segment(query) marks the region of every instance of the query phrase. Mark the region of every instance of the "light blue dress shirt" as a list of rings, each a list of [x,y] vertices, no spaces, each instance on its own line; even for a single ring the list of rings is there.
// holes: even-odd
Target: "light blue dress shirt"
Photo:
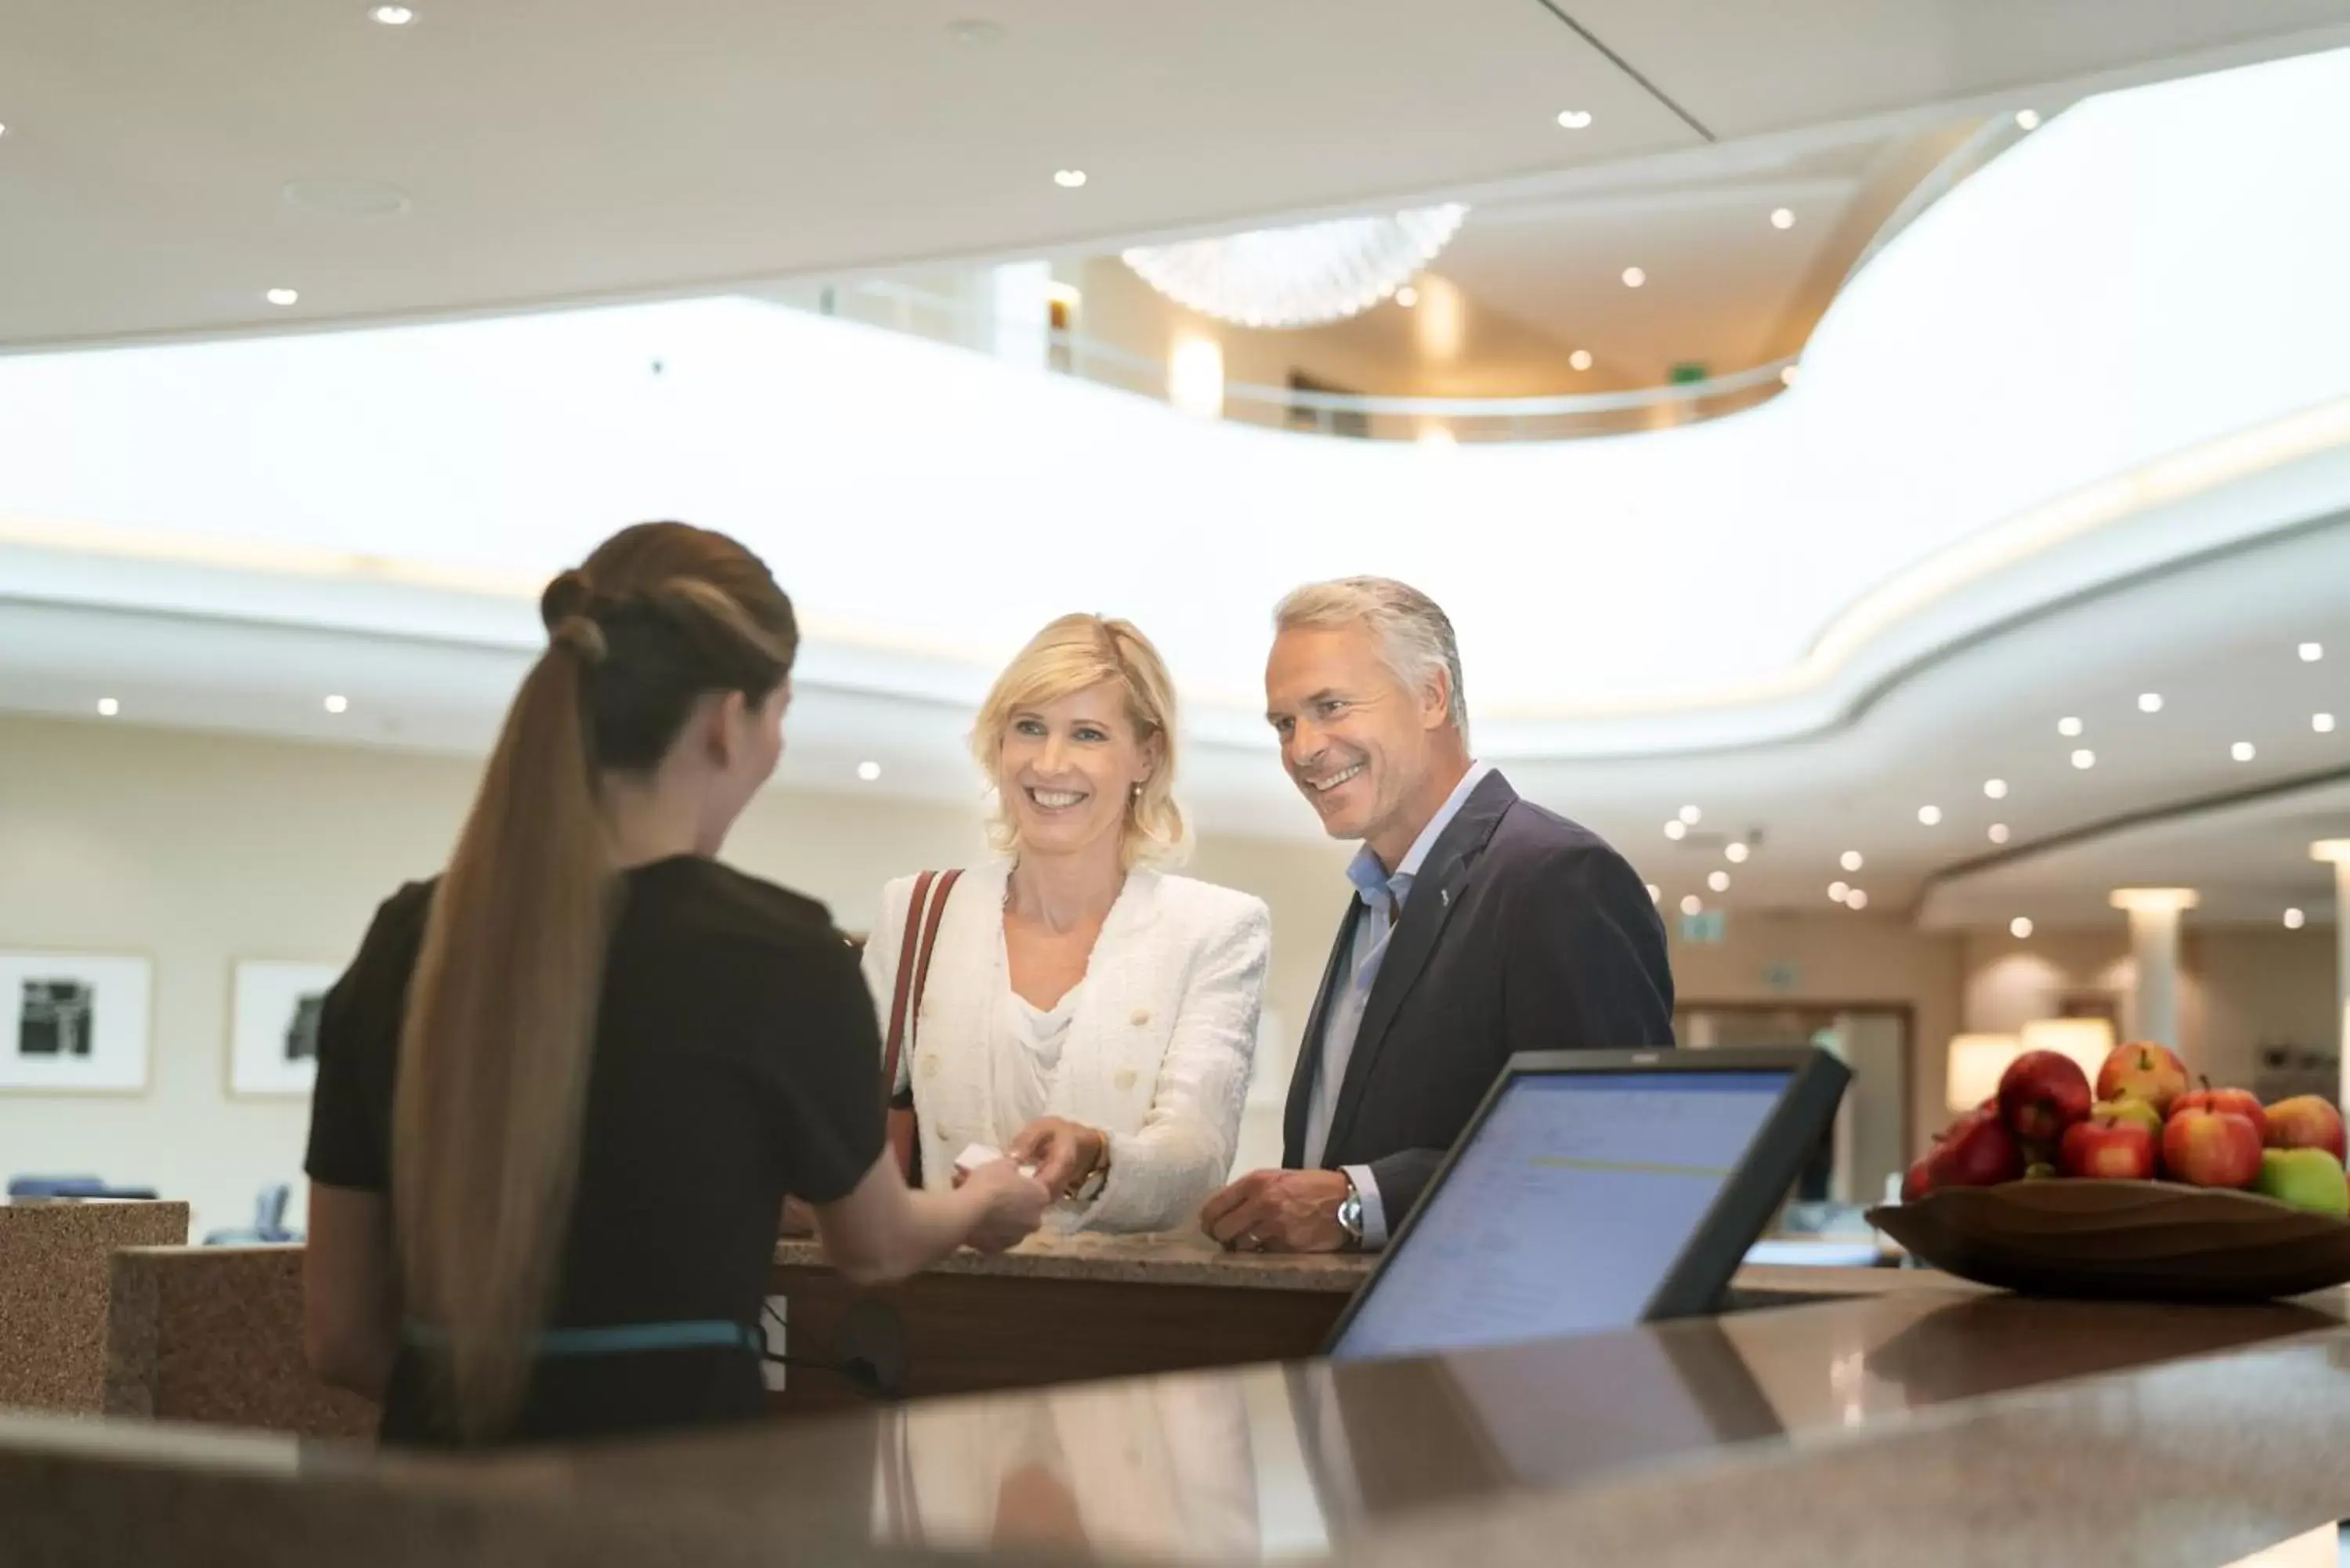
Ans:
[[[1368,998],[1410,889],[1431,850],[1479,784],[1493,770],[1488,764],[1473,763],[1390,874],[1367,843],[1358,851],[1346,872],[1367,910],[1356,921],[1347,978],[1337,988],[1324,1022],[1315,1075],[1309,1091],[1302,1156],[1305,1168],[1318,1168],[1327,1143],[1332,1119]],[[1368,1166],[1344,1168],[1362,1199],[1365,1248],[1383,1247],[1388,1231],[1376,1181]]]

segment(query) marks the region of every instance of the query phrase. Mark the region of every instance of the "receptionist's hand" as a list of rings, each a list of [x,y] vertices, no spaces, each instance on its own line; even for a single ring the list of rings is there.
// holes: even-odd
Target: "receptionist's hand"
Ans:
[[[1014,1245],[1036,1231],[1053,1197],[1039,1182],[1023,1174],[1015,1161],[1005,1159],[991,1163],[970,1174],[956,1190],[958,1198],[980,1205],[980,1214],[965,1239],[966,1244],[983,1253],[1000,1252]]]
[[[1336,1252],[1343,1248],[1346,1239],[1336,1215],[1348,1189],[1347,1176],[1334,1170],[1258,1170],[1235,1181],[1210,1199],[1201,1210],[1201,1229],[1226,1247],[1242,1251],[1299,1252]]]
[[[1079,1187],[1107,1155],[1107,1136],[1097,1129],[1051,1116],[1030,1122],[1014,1139],[1005,1153],[1014,1162],[1035,1167],[1036,1181],[1056,1197],[1065,1196]]]

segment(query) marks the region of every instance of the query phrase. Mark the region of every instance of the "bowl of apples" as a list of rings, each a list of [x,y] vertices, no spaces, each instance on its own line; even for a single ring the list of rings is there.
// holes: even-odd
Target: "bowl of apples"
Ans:
[[[2080,1064],[2054,1051],[2027,1052],[2007,1068],[1995,1096],[1959,1117],[1907,1175],[1899,1203],[1871,1210],[1869,1220],[1926,1263],[1969,1281],[2031,1294],[2185,1302],[2239,1302],[2274,1299],[2350,1282],[2350,1178],[2345,1178],[2345,1129],[2341,1111],[2321,1096],[2303,1096],[2265,1106],[2249,1091],[2193,1084],[2178,1056],[2160,1044],[2124,1044],[2110,1053],[2093,1085]]]

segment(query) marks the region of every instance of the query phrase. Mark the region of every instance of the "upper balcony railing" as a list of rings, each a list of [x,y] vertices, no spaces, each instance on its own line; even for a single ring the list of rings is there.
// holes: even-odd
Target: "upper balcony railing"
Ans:
[[[1222,382],[1218,411],[1222,419],[1273,429],[1329,436],[1430,443],[1554,441],[1649,431],[1696,422],[1752,408],[1773,398],[1796,379],[1798,356],[1789,356],[1706,379],[1596,393],[1488,398],[1369,395],[1241,381]],[[891,278],[781,288],[768,296],[837,317],[1001,355],[1158,400],[1174,401],[1169,360],[1076,331],[1006,321],[980,289],[962,298]],[[2028,129],[2005,114],[1973,127],[1908,194],[1856,255],[1844,275],[1849,280],[1922,213],[2004,150]]]

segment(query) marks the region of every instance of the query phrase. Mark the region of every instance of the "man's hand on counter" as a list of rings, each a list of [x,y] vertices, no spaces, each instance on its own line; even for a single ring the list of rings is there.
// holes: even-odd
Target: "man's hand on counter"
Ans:
[[[1229,1249],[1249,1251],[1315,1253],[1339,1251],[1347,1241],[1336,1216],[1349,1189],[1347,1176],[1340,1171],[1317,1170],[1260,1170],[1238,1179],[1210,1199],[1201,1210],[1201,1225],[1206,1233]]]

